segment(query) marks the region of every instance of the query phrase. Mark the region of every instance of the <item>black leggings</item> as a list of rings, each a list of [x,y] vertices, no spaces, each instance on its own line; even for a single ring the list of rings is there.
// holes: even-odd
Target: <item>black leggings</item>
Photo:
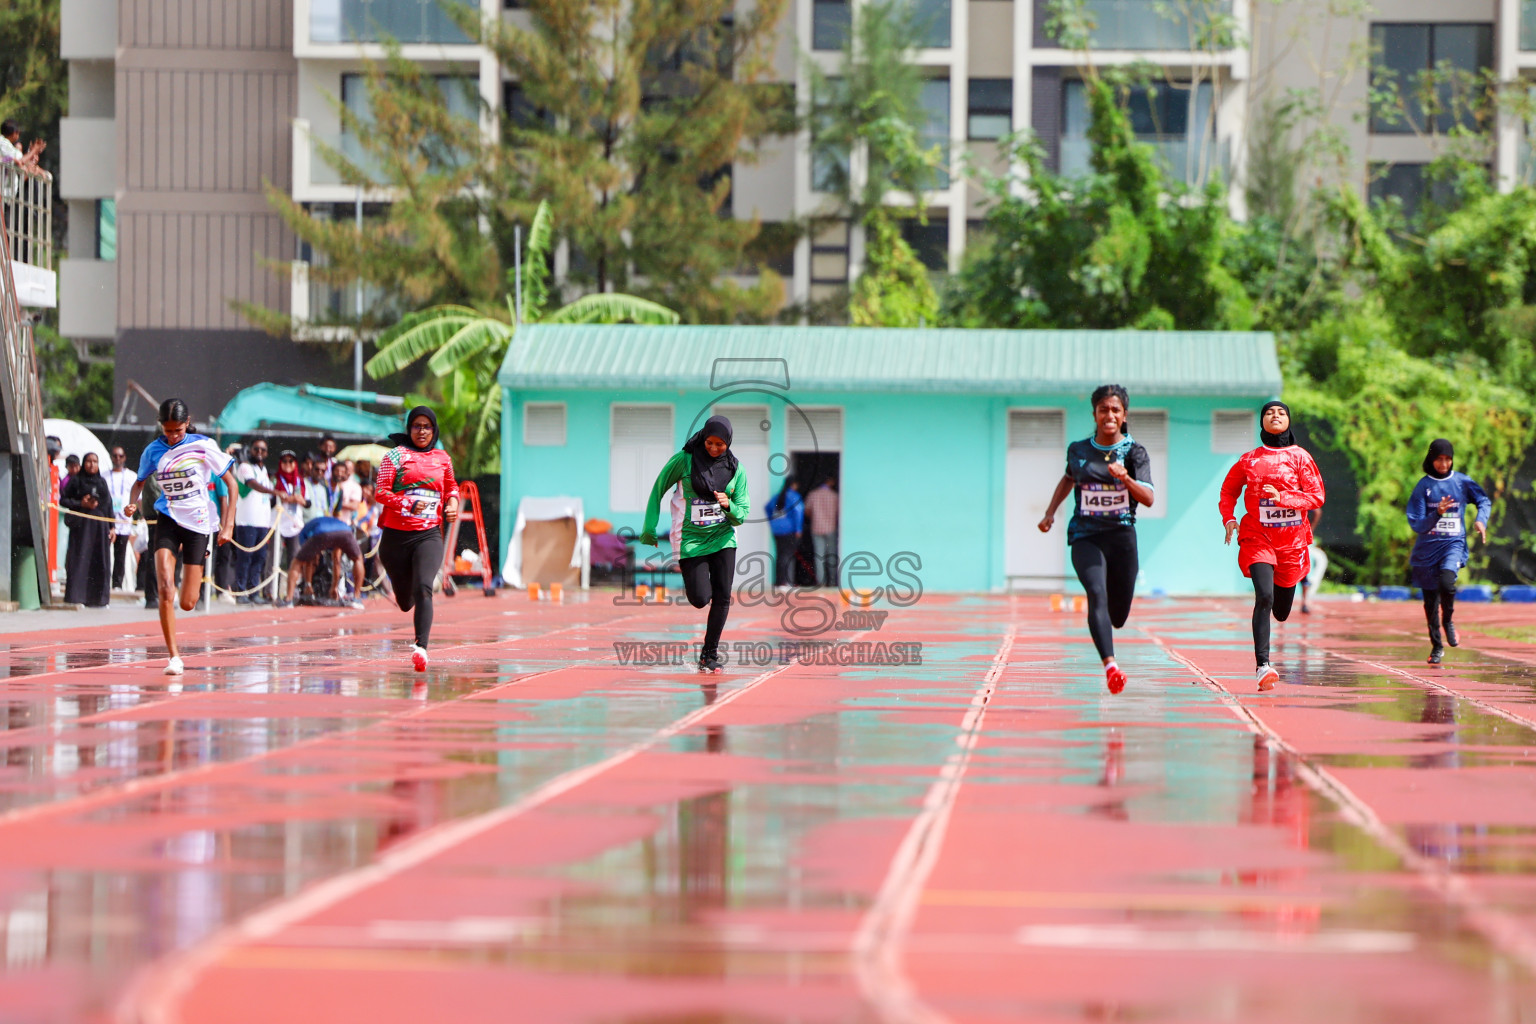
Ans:
[[[1134,526],[1085,535],[1072,543],[1072,564],[1087,594],[1087,618],[1089,631],[1101,659],[1114,657],[1113,629],[1123,627],[1130,613],[1139,569],[1137,542]]]
[[[705,636],[700,658],[717,655],[719,642],[731,606],[737,551],[736,547],[728,547],[708,555],[681,558],[679,564],[688,601],[695,608],[709,607]]]
[[[414,611],[415,644],[425,649],[428,644],[433,618],[433,588],[436,577],[443,565],[444,541],[441,531],[435,527],[413,532],[384,527],[377,555],[391,582],[397,604],[401,611]]]
[[[1447,626],[1452,624],[1455,603],[1457,571],[1449,569],[1443,569],[1439,572],[1438,589],[1424,589],[1423,594],[1423,603],[1429,631],[1433,640],[1438,644],[1440,640],[1440,627],[1442,622]]]
[[[1250,567],[1250,573],[1255,593],[1255,601],[1252,622],[1256,666],[1262,666],[1270,662],[1271,614],[1275,620],[1286,621],[1291,613],[1296,591],[1296,585],[1276,589],[1274,581],[1275,567],[1267,563],[1253,563]]]

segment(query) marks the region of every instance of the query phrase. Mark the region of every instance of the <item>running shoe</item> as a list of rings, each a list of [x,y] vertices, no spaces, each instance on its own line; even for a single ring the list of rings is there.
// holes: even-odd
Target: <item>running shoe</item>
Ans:
[[[1427,663],[1433,665],[1437,665],[1442,663],[1444,652],[1443,646],[1435,645],[1428,657]]]
[[[1116,663],[1112,662],[1105,666],[1106,672],[1106,684],[1110,694],[1118,694],[1122,692],[1127,682],[1127,675],[1121,670]]]
[[[1256,673],[1257,682],[1259,691],[1264,692],[1271,690],[1274,686],[1278,679],[1278,673],[1270,664],[1266,663],[1259,666]]]
[[[412,644],[412,663],[416,672],[425,672],[428,662],[428,657],[427,652],[423,647]]]
[[[163,674],[170,676],[181,676],[184,672],[184,664],[181,656],[176,656],[169,659],[165,668]]]
[[[1447,644],[1452,647],[1458,647],[1459,645],[1457,632],[1453,624],[1445,621],[1444,625],[1445,639]]]
[[[352,600],[346,606],[357,611],[365,610],[365,606],[360,600]]]
[[[706,673],[719,673],[725,665],[725,661],[717,654],[702,656],[699,662],[699,671]]]

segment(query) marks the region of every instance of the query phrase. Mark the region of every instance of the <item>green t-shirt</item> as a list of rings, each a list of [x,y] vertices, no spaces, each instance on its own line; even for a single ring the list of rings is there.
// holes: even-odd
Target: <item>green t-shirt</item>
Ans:
[[[730,500],[728,508],[722,509],[712,496],[702,499],[694,493],[690,479],[692,460],[690,453],[680,451],[667,462],[658,476],[649,497],[642,531],[642,535],[656,532],[662,498],[673,485],[681,485],[686,513],[681,531],[681,549],[677,554],[679,558],[689,558],[712,554],[725,548],[737,546],[733,528],[745,521],[750,507],[746,474],[740,465],[725,490]]]

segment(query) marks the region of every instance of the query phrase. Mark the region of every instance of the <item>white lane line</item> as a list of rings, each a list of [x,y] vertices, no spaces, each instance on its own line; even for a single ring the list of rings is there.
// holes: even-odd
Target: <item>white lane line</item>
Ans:
[[[1468,924],[1481,933],[1492,945],[1520,961],[1529,971],[1536,972],[1536,936],[1518,919],[1490,905],[1463,877],[1442,863],[1422,855],[1379,818],[1372,808],[1324,767],[1312,763],[1219,682],[1186,657],[1169,647],[1161,638],[1148,634],[1169,657],[1190,669],[1249,729],[1295,759],[1298,777],[1317,792],[1337,804],[1344,817],[1398,857],[1404,865],[1417,874],[1421,883],[1433,894],[1464,912]]]
[[[315,884],[292,898],[265,908],[224,929],[192,950],[148,969],[132,985],[113,1016],[122,1024],[180,1024],[180,1001],[192,989],[201,974],[232,949],[244,944],[261,941],[362,891],[385,882],[449,850],[545,804],[692,727],[793,666],[792,662],[766,672],[603,760],[554,777],[511,804],[488,813],[438,826],[396,847],[371,864]]]
[[[1019,944],[1039,948],[1142,952],[1343,953],[1366,954],[1406,953],[1414,949],[1417,939],[1413,933],[1364,930],[1340,930],[1309,934],[1284,934],[1236,929],[1205,928],[1190,930],[1155,929],[1132,925],[1036,925],[1022,927],[1014,937]]]
[[[1380,662],[1336,651],[1305,640],[1297,640],[1301,645],[1320,651],[1326,655],[1373,668],[1384,673],[1396,675],[1428,688],[1438,690],[1459,700],[1473,705],[1485,712],[1526,728],[1536,730],[1536,720],[1502,708],[1459,691],[1447,684]]]
[[[961,722],[956,751],[946,761],[924,798],[923,805],[900,844],[874,901],[854,938],[852,951],[855,973],[863,997],[875,1010],[879,1019],[890,1024],[931,1024],[945,1019],[922,1002],[903,970],[902,950],[927,882],[936,865],[965,771],[979,740],[982,722],[1015,642],[1017,626],[1010,626],[992,663]]]

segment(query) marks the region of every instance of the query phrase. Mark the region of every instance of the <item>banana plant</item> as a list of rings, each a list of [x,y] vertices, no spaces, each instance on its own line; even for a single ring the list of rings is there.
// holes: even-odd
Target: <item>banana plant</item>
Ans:
[[[409,314],[378,336],[378,351],[365,366],[370,376],[376,379],[394,374],[424,358],[441,394],[439,420],[444,442],[467,475],[492,468],[496,464],[501,400],[495,377],[516,330],[517,319],[511,294],[505,297],[506,313],[488,314],[462,305],[444,304]],[[546,201],[540,203],[534,216],[521,273],[525,323],[552,324],[618,323],[675,324],[681,319],[676,312],[650,300],[622,293],[589,294],[549,312],[548,256],[554,245],[553,219]]]

